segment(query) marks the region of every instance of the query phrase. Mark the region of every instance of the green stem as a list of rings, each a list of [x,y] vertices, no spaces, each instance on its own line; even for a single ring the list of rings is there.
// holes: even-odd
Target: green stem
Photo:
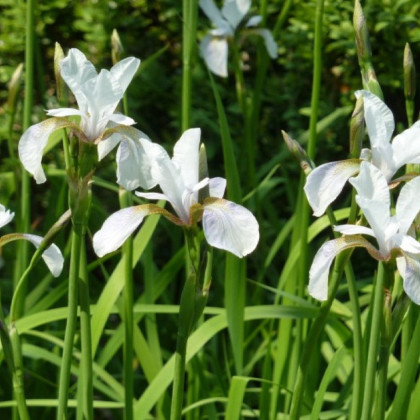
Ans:
[[[122,253],[124,261],[124,280],[123,301],[124,303],[123,316],[125,336],[123,350],[123,372],[125,395],[125,401],[124,420],[133,420],[134,381],[133,362],[133,336],[134,332],[133,309],[133,277],[132,272],[133,250],[133,240],[131,235],[126,241],[123,247]],[[132,203],[130,192],[124,190],[121,194],[120,199],[120,203],[122,208],[130,206]]]
[[[384,298],[383,290],[385,273],[384,263],[379,263],[378,273],[376,277],[376,282],[374,288],[374,293],[372,313],[372,322],[370,331],[369,344],[366,372],[364,395],[362,410],[361,420],[369,420],[372,418],[371,414],[373,402],[373,398],[377,365],[380,330],[382,321],[382,314]]]
[[[20,420],[29,420],[30,418],[27,407],[26,402],[24,390],[23,371],[23,363],[22,358],[20,338],[16,329],[14,323],[12,323],[10,329],[9,335],[12,348],[14,366],[13,375],[13,384],[14,394],[16,399]]]
[[[196,43],[196,36],[197,16],[198,12],[197,8],[198,2],[196,1],[184,0],[183,3],[183,66],[182,91],[182,121],[181,126],[183,131],[187,130],[191,125],[191,108],[192,86],[192,79],[191,75],[193,54]]]
[[[78,298],[78,288],[80,264],[80,260],[81,248],[84,235],[82,230],[74,227],[72,234],[72,242],[70,266],[68,293],[68,314],[64,342],[64,346],[60,374],[58,397],[57,420],[63,420],[67,418],[67,405],[71,365],[74,339],[76,329]]]
[[[89,285],[86,258],[85,244],[82,238],[80,253],[79,280],[78,284],[79,288],[80,315],[81,333],[81,374],[82,402],[82,407],[77,407],[82,409],[85,420],[93,420],[93,387],[92,380],[93,376],[92,361],[91,325]]]

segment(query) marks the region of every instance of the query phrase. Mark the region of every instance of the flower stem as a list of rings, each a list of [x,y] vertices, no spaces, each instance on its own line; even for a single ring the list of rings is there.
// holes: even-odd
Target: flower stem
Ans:
[[[382,313],[384,298],[383,289],[385,273],[384,263],[379,263],[378,271],[374,288],[374,292],[372,312],[372,322],[370,330],[368,355],[367,362],[365,383],[364,396],[362,411],[361,420],[371,420],[372,403],[375,381],[380,331],[382,320]]]
[[[134,385],[133,362],[133,336],[134,332],[133,309],[133,278],[132,271],[133,249],[133,241],[131,235],[126,241],[123,247],[122,253],[124,261],[124,279],[123,300],[124,304],[123,315],[124,327],[125,335],[123,351],[123,372],[125,395],[125,403],[124,420],[133,420],[133,402],[134,396],[133,389]],[[131,194],[127,191],[123,190],[120,196],[120,204],[122,208],[132,205]]]
[[[64,346],[60,374],[58,396],[57,420],[64,420],[67,416],[67,405],[71,365],[72,361],[72,357],[74,338],[76,327],[78,299],[78,287],[80,264],[80,257],[82,240],[84,235],[80,229],[73,229],[69,279],[68,294],[68,312],[65,336],[64,341]]]

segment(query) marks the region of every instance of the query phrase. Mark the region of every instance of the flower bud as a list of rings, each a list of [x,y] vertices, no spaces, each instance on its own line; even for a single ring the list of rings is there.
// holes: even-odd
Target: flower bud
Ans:
[[[17,95],[19,90],[19,86],[22,78],[23,69],[23,65],[24,64],[20,63],[15,70],[11,78],[9,85],[7,103],[8,112],[12,114],[13,114],[16,106],[17,99]]]
[[[364,135],[365,133],[364,116],[363,97],[360,95],[356,102],[354,110],[351,118],[350,125],[350,153],[353,158],[358,158],[360,154],[362,147]]]
[[[205,178],[209,177],[206,151],[205,146],[203,143],[200,145],[199,160],[199,181],[203,180]],[[203,202],[210,194],[208,185],[207,185],[199,191],[199,195],[198,199],[199,203],[203,203]]]
[[[111,41],[112,57],[112,61],[114,65],[119,61],[120,61],[123,50],[124,50],[117,30],[115,29],[114,29],[111,36]]]
[[[296,140],[292,139],[286,132],[282,130],[283,138],[288,148],[292,155],[299,163],[306,176],[316,167],[305,151]]]
[[[54,71],[56,83],[56,91],[57,97],[59,100],[63,99],[63,80],[61,76],[60,68],[60,64],[61,60],[65,57],[63,50],[61,46],[58,42],[55,43],[54,62]]]
[[[416,89],[416,73],[415,66],[411,49],[409,44],[406,43],[404,51],[404,58],[403,62],[404,74],[404,91],[406,99],[413,100],[415,95]]]

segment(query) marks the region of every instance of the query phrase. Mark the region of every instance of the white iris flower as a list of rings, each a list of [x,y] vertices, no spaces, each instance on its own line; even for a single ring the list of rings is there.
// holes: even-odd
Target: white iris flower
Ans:
[[[200,45],[201,52],[210,70],[217,75],[227,78],[228,39],[233,37],[238,26],[248,11],[251,5],[251,0],[225,0],[221,11],[220,12],[213,0],[200,0],[199,4],[202,10],[211,21],[216,28],[211,30],[209,35],[205,36]],[[273,38],[272,33],[267,29],[256,28],[249,32],[261,36],[264,40],[269,55],[272,59],[277,57],[277,45]],[[261,16],[255,16],[250,18],[246,24],[246,28],[253,28],[261,22]]]
[[[26,170],[33,175],[38,184],[47,181],[41,165],[43,151],[47,144],[49,136],[56,130],[63,128],[70,128],[78,137],[82,141],[98,144],[99,161],[110,152],[116,145],[120,143],[117,155],[117,172],[118,182],[127,189],[131,190],[141,186],[148,189],[154,186],[148,176],[150,169],[144,159],[143,148],[143,143],[148,140],[147,136],[130,126],[136,122],[132,119],[121,114],[114,113],[128,86],[139,66],[140,60],[132,57],[124,59],[113,66],[110,71],[103,69],[97,73],[92,63],[78,49],[70,49],[69,53],[60,63],[60,74],[75,96],[79,109],[66,108],[54,109],[47,111],[47,115],[54,117],[29,127],[22,136],[19,143],[19,157]],[[67,117],[76,115],[81,117],[80,126],[70,121]]]
[[[136,193],[138,196],[154,200],[165,200],[170,202],[176,214],[176,216],[155,205],[142,205],[130,207],[118,211],[109,217],[98,232],[93,236],[93,244],[95,252],[100,257],[119,248],[129,236],[142,222],[145,216],[152,214],[161,214],[180,226],[190,227],[202,219],[204,233],[207,241],[211,246],[229,251],[239,257],[243,257],[254,250],[259,240],[259,228],[258,223],[250,211],[243,207],[230,201],[223,199],[226,183],[225,178],[199,179],[200,153],[200,128],[186,130],[174,147],[174,155],[172,159],[160,145],[149,142],[146,148],[151,161],[153,179],[160,187],[163,193]],[[199,203],[199,191],[207,187],[210,195]]]
[[[61,274],[63,267],[64,259],[58,247],[54,244],[52,244],[42,253],[42,257],[53,276],[57,277]],[[2,246],[9,242],[20,239],[24,239],[30,241],[37,249],[43,240],[40,236],[29,234],[14,233],[12,234],[5,235],[0,238],[0,246]],[[15,214],[8,210],[2,205],[0,203],[0,228],[8,224],[13,218]]]
[[[378,168],[368,162],[361,162],[359,175],[349,180],[357,191],[356,200],[370,226],[346,225],[337,226],[333,229],[345,235],[340,238],[328,241],[319,249],[314,259],[310,270],[309,289],[310,295],[319,300],[326,300],[328,296],[328,276],[331,264],[336,255],[343,250],[354,247],[365,247],[374,259],[387,261],[396,256],[398,269],[403,279],[403,286],[406,293],[413,302],[420,305],[420,243],[409,235],[409,230],[420,209],[420,201],[418,195],[420,188],[420,177],[416,177],[403,186],[397,199],[395,215],[391,215],[390,209],[391,203],[389,190],[386,178]],[[361,235],[367,235],[375,238],[379,248],[375,247]]]
[[[348,179],[358,173],[362,159],[369,156],[373,165],[380,169],[388,183],[397,171],[404,165],[410,163],[420,163],[420,121],[416,122],[413,126],[398,135],[390,142],[395,127],[393,115],[385,103],[372,93],[363,90],[356,92],[356,97],[363,96],[364,114],[367,130],[371,145],[371,149],[362,149],[361,159],[351,159],[323,164],[316,168],[308,175],[304,189],[315,216],[321,216],[329,205],[338,197]]]

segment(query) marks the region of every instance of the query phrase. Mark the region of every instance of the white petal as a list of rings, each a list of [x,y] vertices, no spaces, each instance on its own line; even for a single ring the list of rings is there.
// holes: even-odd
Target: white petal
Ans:
[[[185,131],[177,142],[174,147],[174,155],[172,160],[180,169],[184,183],[187,187],[191,188],[198,183],[199,173],[199,152],[201,131],[200,128],[193,128]]]
[[[125,125],[130,126],[136,123],[133,119],[129,117],[122,114],[114,113],[109,117],[109,121],[111,121],[117,124],[121,125]]]
[[[121,135],[117,133],[115,133],[106,139],[99,142],[98,145],[98,160],[100,161],[105,157],[119,144],[122,139]]]
[[[10,212],[10,210],[7,210],[4,206],[0,204],[0,228],[8,224],[14,217],[14,212]]]
[[[334,226],[334,231],[341,233],[345,235],[352,235],[363,234],[375,237],[373,230],[367,227],[363,226],[346,224],[347,225],[344,225]]]
[[[140,64],[140,60],[136,58],[132,57],[128,57],[117,63],[111,68],[110,73],[113,78],[118,81],[120,85],[123,92],[125,92],[128,86],[135,74],[138,69]]]
[[[116,157],[117,163],[117,180],[118,184],[122,185],[126,190],[131,191],[139,187],[146,189],[150,189],[156,185],[151,172],[151,163],[148,156],[144,150],[143,144],[149,140],[140,139],[133,139],[126,137],[124,137],[119,146]]]
[[[260,15],[254,15],[256,16],[252,16],[248,21],[246,25],[246,27],[254,27],[260,24],[262,20],[262,16]]]
[[[398,231],[402,234],[406,234],[408,231],[414,219],[420,211],[420,201],[419,197],[420,187],[420,177],[418,176],[403,186],[398,197],[396,205],[396,216],[400,227]]]
[[[54,244],[52,244],[42,253],[42,257],[48,267],[50,271],[54,277],[58,277],[61,273],[63,268],[64,258],[59,248]],[[29,234],[23,234],[22,236],[29,241],[38,248],[44,238],[35,235]]]
[[[47,110],[46,114],[49,116],[58,117],[64,117],[76,115],[81,115],[81,114],[80,110],[71,108],[61,108],[57,109],[53,109]]]
[[[215,4],[213,0],[199,0],[199,4],[201,8],[206,15],[212,22],[215,26],[219,28],[223,28],[225,27],[227,23],[222,16],[221,13]]]
[[[248,11],[251,5],[251,0],[225,0],[224,5],[222,9],[222,14],[229,22],[235,29],[239,24]]]
[[[394,235],[394,242],[398,248],[400,248],[403,252],[413,254],[420,254],[420,243],[414,238],[410,236],[406,235],[396,234],[398,235]]]
[[[304,189],[309,203],[314,211],[314,216],[320,217],[329,205],[335,200],[342,190],[347,180],[358,172],[360,165],[359,160],[352,159],[342,161],[327,163],[317,167],[308,175]]]
[[[207,65],[212,72],[217,75],[221,77],[228,77],[227,67],[228,49],[228,44],[225,38],[215,38],[209,35],[204,37],[200,44],[200,50],[202,55],[205,60]]]
[[[364,90],[355,91],[356,98],[363,97],[364,111],[364,116],[370,141],[372,147],[379,147],[388,145],[395,127],[394,124],[394,119],[392,113],[383,101],[371,92]]]
[[[223,198],[225,192],[226,186],[226,179],[221,177],[214,177],[216,178],[211,178],[209,181],[209,191],[210,197],[221,198]]]
[[[145,198],[151,200],[160,200],[169,201],[168,197],[165,195],[161,193],[157,193],[153,192],[147,193],[137,192],[136,190],[135,194],[139,197]]]
[[[278,52],[278,48],[277,44],[274,39],[272,33],[267,29],[256,29],[255,32],[259,34],[264,40],[265,45],[268,53],[270,57],[274,59],[277,58]]]
[[[418,305],[420,305],[420,262],[418,258],[415,258],[405,254],[405,269],[402,273],[400,270],[404,265],[398,264],[398,268],[403,279],[403,287],[407,295],[412,301]]]
[[[411,127],[395,137],[392,143],[393,157],[395,165],[395,171],[404,165],[408,163],[420,163],[420,120]]]
[[[134,206],[125,208],[116,212],[107,218],[100,229],[93,237],[93,245],[95,253],[100,257],[114,251],[119,248],[141,223],[146,215],[147,216],[149,212],[144,206]]]
[[[70,122],[64,119],[51,118],[30,127],[24,132],[19,142],[18,149],[19,157],[26,170],[33,175],[37,184],[42,183],[46,181],[46,177],[41,165],[43,151],[47,144],[49,136],[56,130],[71,125]]]
[[[226,250],[239,257],[243,257],[253,251],[257,245],[259,240],[259,228],[258,223],[253,214],[245,208],[232,202],[221,199],[210,200],[204,203],[203,224],[204,233],[208,243],[214,247]]]

